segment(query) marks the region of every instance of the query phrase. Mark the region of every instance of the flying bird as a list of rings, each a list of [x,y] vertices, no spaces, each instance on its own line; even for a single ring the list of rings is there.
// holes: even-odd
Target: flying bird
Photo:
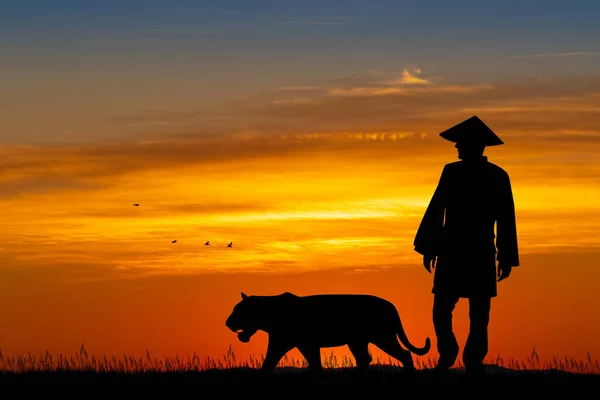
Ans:
[[[231,247],[232,247],[232,242],[231,242],[226,246]]]
[[[171,244],[172,243],[176,243],[178,241],[176,240],[172,240]]]
[[[136,203],[132,205],[137,207],[141,204]]]
[[[209,241],[206,241],[205,245],[209,245]]]

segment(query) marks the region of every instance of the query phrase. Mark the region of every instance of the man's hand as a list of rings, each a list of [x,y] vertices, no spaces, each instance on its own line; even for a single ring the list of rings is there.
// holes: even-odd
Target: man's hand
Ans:
[[[431,273],[431,268],[435,269],[436,260],[437,258],[436,256],[428,255],[427,254],[423,256],[423,264],[426,270]]]
[[[508,264],[504,264],[500,262],[499,264],[498,262],[498,282],[499,282],[509,277],[511,273],[512,267],[512,266]]]

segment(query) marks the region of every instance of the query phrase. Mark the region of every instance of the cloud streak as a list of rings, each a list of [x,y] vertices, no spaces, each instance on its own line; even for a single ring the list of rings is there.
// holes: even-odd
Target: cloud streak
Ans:
[[[219,33],[211,31],[178,30],[170,29],[162,29],[158,28],[144,31],[138,34],[127,37],[108,39],[109,38],[81,39],[76,41],[80,44],[97,45],[113,45],[138,44],[167,41],[186,40],[191,40],[218,35]]]
[[[567,57],[593,56],[600,56],[600,52],[564,52],[562,53],[552,53],[538,54],[518,55],[512,56],[509,58],[518,59],[527,59],[544,58]]]
[[[157,134],[157,144],[127,144],[124,148],[135,151],[142,160],[145,152],[160,151],[152,149],[162,146],[172,154],[181,154],[174,160],[166,156],[165,165],[170,162],[177,164],[185,161],[203,163],[251,159],[280,155],[330,151],[344,154],[360,151],[351,138],[380,136],[391,146],[376,150],[393,153],[407,149],[426,153],[444,148],[445,143],[437,140],[437,133],[461,120],[475,114],[479,115],[504,137],[513,150],[525,153],[530,146],[535,146],[538,152],[554,153],[553,147],[560,143],[563,149],[577,149],[585,142],[595,150],[600,130],[600,75],[540,77],[539,76],[501,81],[460,83],[429,77],[416,67],[397,74],[372,71],[322,82],[290,87],[230,101],[211,108],[169,113],[119,117],[124,121],[145,126],[146,131],[159,127],[175,126],[163,139]],[[396,148],[390,138],[408,133],[413,135],[403,140],[402,148]],[[369,152],[375,148],[364,147],[362,151]],[[159,164],[160,157],[152,161]],[[178,147],[178,142],[187,144]]]
[[[282,22],[277,23],[283,25],[342,25],[354,23],[356,19],[355,17],[343,16],[332,16],[328,17],[322,17],[317,19],[309,20],[282,21]]]

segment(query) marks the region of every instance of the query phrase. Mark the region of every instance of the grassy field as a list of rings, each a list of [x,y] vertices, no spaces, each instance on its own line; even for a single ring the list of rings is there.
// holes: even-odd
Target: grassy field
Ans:
[[[554,384],[577,384],[580,388],[589,384],[600,385],[600,363],[589,355],[586,360],[558,359],[542,365],[535,350],[524,361],[504,360],[499,357],[486,365],[487,376],[475,380],[466,376],[460,363],[445,378],[435,378],[429,370],[435,365],[435,359],[416,359],[417,372],[412,375],[404,373],[400,364],[391,359],[386,360],[376,359],[367,372],[358,373],[353,370],[353,360],[346,357],[339,359],[332,353],[323,358],[324,373],[317,375],[307,374],[305,361],[286,357],[273,375],[263,376],[259,370],[262,360],[251,357],[245,360],[238,360],[231,349],[219,359],[202,358],[195,353],[184,358],[178,356],[156,359],[148,351],[144,357],[120,356],[101,357],[89,356],[83,345],[80,350],[71,356],[53,355],[49,353],[20,355],[15,357],[5,357],[0,351],[0,383],[31,384],[51,383],[78,384],[146,384],[150,383],[201,384],[242,384],[246,386],[256,383],[280,384],[305,386],[312,383],[341,385],[347,387],[358,385],[379,385],[387,383],[404,385],[477,383],[485,382],[493,385],[522,384],[535,384],[547,387]]]

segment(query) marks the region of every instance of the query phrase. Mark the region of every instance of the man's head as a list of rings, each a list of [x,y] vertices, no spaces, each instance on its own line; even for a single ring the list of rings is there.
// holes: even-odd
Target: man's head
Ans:
[[[460,160],[470,159],[482,156],[486,146],[494,146],[503,144],[502,140],[482,121],[476,116],[474,116],[440,133],[441,137],[457,144],[455,146],[458,151],[458,156]]]

